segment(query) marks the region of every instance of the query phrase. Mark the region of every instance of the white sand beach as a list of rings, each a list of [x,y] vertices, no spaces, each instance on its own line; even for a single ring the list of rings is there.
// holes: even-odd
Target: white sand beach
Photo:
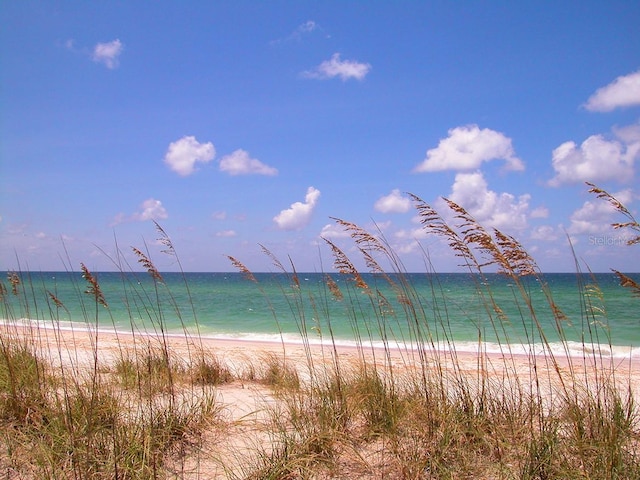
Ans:
[[[260,369],[269,356],[279,358],[298,371],[302,380],[309,379],[310,364],[315,372],[331,369],[336,354],[341,366],[355,365],[363,361],[377,365],[381,372],[394,371],[397,376],[413,374],[423,365],[444,377],[468,378],[470,383],[508,391],[519,387],[546,396],[552,403],[561,390],[575,384],[595,385],[598,379],[615,375],[615,384],[623,395],[630,391],[636,399],[640,397],[640,362],[636,359],[612,359],[591,356],[580,358],[534,356],[440,352],[429,352],[420,360],[417,352],[339,346],[288,344],[251,341],[225,340],[177,335],[161,337],[151,335],[87,330],[83,328],[65,329],[3,325],[0,332],[4,339],[13,338],[26,340],[53,369],[61,367],[78,375],[91,370],[97,360],[100,371],[107,371],[125,354],[165,345],[173,360],[187,364],[203,356],[214,357],[233,373],[233,381],[215,386],[216,405],[225,427],[205,432],[198,453],[181,460],[181,478],[229,478],[229,468],[239,468],[270,442],[269,425],[280,401],[270,386],[251,381],[245,373],[250,369]]]

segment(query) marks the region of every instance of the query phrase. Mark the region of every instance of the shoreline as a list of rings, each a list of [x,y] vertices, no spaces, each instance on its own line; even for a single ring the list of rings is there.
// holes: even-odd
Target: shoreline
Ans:
[[[98,328],[86,323],[63,321],[18,319],[9,321],[0,319],[0,328],[11,326],[18,328],[55,330],[74,332],[98,332],[105,335],[155,336],[162,335],[168,338],[199,338],[208,342],[239,343],[265,347],[286,345],[302,347],[307,343],[314,348],[348,349],[385,350],[411,352],[421,350],[434,354],[479,355],[500,356],[507,355],[516,357],[547,356],[551,354],[557,358],[567,357],[578,360],[590,357],[599,357],[619,361],[629,361],[640,365],[640,346],[626,345],[614,345],[572,341],[562,342],[551,342],[547,347],[540,343],[532,344],[517,343],[503,344],[492,342],[461,341],[427,345],[408,344],[390,340],[385,344],[382,340],[355,342],[357,341],[336,337],[333,342],[327,337],[309,336],[306,340],[294,333],[224,333],[189,331],[171,330],[160,332],[103,327]]]
[[[190,361],[194,352],[212,354],[238,368],[247,363],[258,360],[265,355],[280,355],[288,361],[296,362],[300,367],[305,367],[309,361],[328,364],[336,353],[339,360],[373,362],[385,368],[389,366],[409,370],[419,367],[421,361],[425,361],[433,367],[436,363],[447,370],[452,369],[475,373],[479,372],[503,374],[514,373],[518,376],[530,377],[532,367],[546,375],[574,372],[571,375],[590,376],[597,369],[629,380],[629,385],[635,397],[640,399],[640,356],[629,356],[621,358],[601,356],[594,352],[578,356],[562,354],[512,352],[505,348],[503,352],[447,350],[427,348],[423,350],[395,347],[385,348],[381,346],[301,342],[226,338],[189,334],[120,331],[105,329],[94,329],[81,324],[63,327],[42,323],[32,324],[1,322],[0,327],[0,336],[7,335],[25,339],[32,339],[41,352],[46,352],[53,363],[82,363],[99,357],[101,362],[113,363],[123,351],[134,351],[141,345],[166,345],[177,358]]]

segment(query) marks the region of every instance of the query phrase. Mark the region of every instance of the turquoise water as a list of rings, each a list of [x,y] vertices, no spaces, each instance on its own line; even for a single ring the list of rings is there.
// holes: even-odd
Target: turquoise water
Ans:
[[[379,275],[362,274],[369,290],[358,288],[346,275],[332,274],[331,278],[338,285],[343,297],[338,301],[327,287],[326,274],[297,274],[297,283],[291,275],[269,273],[255,274],[256,282],[250,281],[239,273],[163,273],[163,283],[156,283],[147,273],[94,272],[108,307],[96,305],[95,298],[86,292],[88,285],[80,272],[21,272],[17,295],[12,295],[9,281],[3,281],[6,291],[0,315],[4,320],[36,321],[70,328],[74,324],[97,324],[99,328],[127,331],[133,329],[150,332],[163,330],[168,333],[197,332],[204,336],[279,341],[283,337],[289,341],[300,341],[303,333],[313,342],[330,341],[331,337],[338,343],[413,344],[421,340],[442,348],[477,349],[480,343],[486,350],[498,350],[508,344],[517,351],[542,342],[535,324],[540,324],[548,342],[561,351],[566,347],[578,355],[586,344],[604,344],[611,355],[640,355],[640,298],[631,296],[631,290],[620,287],[614,274],[577,275],[573,274],[547,274],[541,281],[531,278],[522,279],[522,290],[509,278],[490,274],[484,279],[467,274],[407,274],[386,279]],[[558,333],[558,318],[543,291],[543,283],[547,284],[554,303],[561,312],[562,335]],[[640,274],[631,277],[640,282]]]

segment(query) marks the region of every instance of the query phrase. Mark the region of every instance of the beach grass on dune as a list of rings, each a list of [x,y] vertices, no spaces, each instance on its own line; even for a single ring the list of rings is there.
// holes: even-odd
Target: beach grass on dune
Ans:
[[[497,230],[487,230],[459,205],[446,200],[455,221],[450,223],[417,196],[411,196],[425,232],[444,239],[476,281],[487,319],[484,325],[505,349],[499,354],[487,354],[482,347],[483,330],[478,332],[478,352],[472,355],[456,350],[445,299],[434,280],[429,305],[415,290],[399,257],[379,232],[371,233],[352,223],[335,219],[352,237],[354,249],[374,275],[365,280],[343,248],[326,238],[336,269],[347,280],[339,285],[329,275],[314,293],[300,289],[300,277],[293,264],[286,268],[266,247],[262,249],[289,281],[282,288],[298,327],[302,343],[259,346],[248,342],[236,351],[208,339],[190,326],[179,337],[167,334],[165,309],[179,312],[184,325],[198,325],[197,313],[178,309],[148,253],[134,249],[135,258],[153,280],[151,288],[132,283],[124,285],[137,316],[142,311],[148,327],[142,331],[131,321],[131,332],[116,332],[98,277],[81,264],[85,284],[77,284],[77,295],[83,299],[84,313],[73,328],[62,328],[57,315],[65,301],[51,292],[41,299],[27,272],[13,271],[0,285],[4,322],[0,330],[0,474],[5,478],[233,478],[270,479],[319,478],[493,478],[497,479],[606,478],[640,478],[640,421],[637,397],[640,386],[640,372],[633,358],[621,362],[593,347],[607,342],[591,324],[603,319],[588,301],[598,295],[597,284],[582,285],[585,354],[581,357],[562,356],[550,347],[549,336],[564,338],[566,320],[535,261],[515,239]],[[519,355],[511,351],[502,306],[483,277],[492,268],[511,279],[520,317],[530,342],[539,345],[542,351]],[[337,345],[328,303],[338,301],[347,312],[357,346],[351,350]],[[627,219],[617,227],[640,231],[632,215],[610,195],[592,185],[592,192],[615,206]],[[542,308],[535,304],[523,278],[537,278],[547,301]],[[261,283],[241,261],[231,256],[232,265],[240,270],[262,295]],[[616,272],[631,296],[640,290],[630,276]],[[157,225],[163,245],[177,259],[170,237]],[[546,331],[539,320],[542,315],[553,316],[554,332]],[[396,297],[392,303],[377,285],[387,285]],[[323,344],[310,341],[312,332],[322,332]],[[119,255],[113,263],[126,271]],[[23,318],[38,319],[37,323],[24,323]],[[273,329],[282,332],[275,317]]]

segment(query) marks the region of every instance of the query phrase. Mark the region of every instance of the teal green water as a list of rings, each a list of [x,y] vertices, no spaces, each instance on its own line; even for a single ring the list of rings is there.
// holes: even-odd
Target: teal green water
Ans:
[[[87,285],[80,272],[22,272],[17,295],[13,295],[8,281],[3,282],[7,290],[0,315],[6,321],[36,321],[48,324],[54,322],[66,328],[78,323],[89,323],[105,329],[180,332],[186,329],[206,336],[279,341],[282,335],[288,341],[300,341],[302,331],[312,342],[331,341],[350,344],[360,341],[367,343],[413,344],[420,340],[443,348],[477,349],[480,342],[486,350],[496,350],[507,344],[517,349],[542,343],[536,324],[540,325],[548,342],[562,352],[566,348],[579,355],[585,344],[604,344],[613,355],[640,356],[640,298],[632,296],[630,290],[621,287],[613,274],[578,275],[574,274],[547,274],[543,278],[562,317],[554,313],[539,281],[532,278],[523,279],[522,290],[511,279],[490,273],[483,281],[469,274],[407,274],[386,279],[378,275],[362,274],[369,290],[359,288],[345,275],[331,274],[344,297],[338,301],[328,289],[325,274],[298,274],[298,285],[289,274],[255,273],[257,282],[248,281],[241,273],[163,273],[163,283],[155,283],[147,273],[95,273],[108,307],[96,305],[94,297],[86,293]],[[56,305],[51,294],[61,303]],[[637,282],[640,275],[631,275]]]

